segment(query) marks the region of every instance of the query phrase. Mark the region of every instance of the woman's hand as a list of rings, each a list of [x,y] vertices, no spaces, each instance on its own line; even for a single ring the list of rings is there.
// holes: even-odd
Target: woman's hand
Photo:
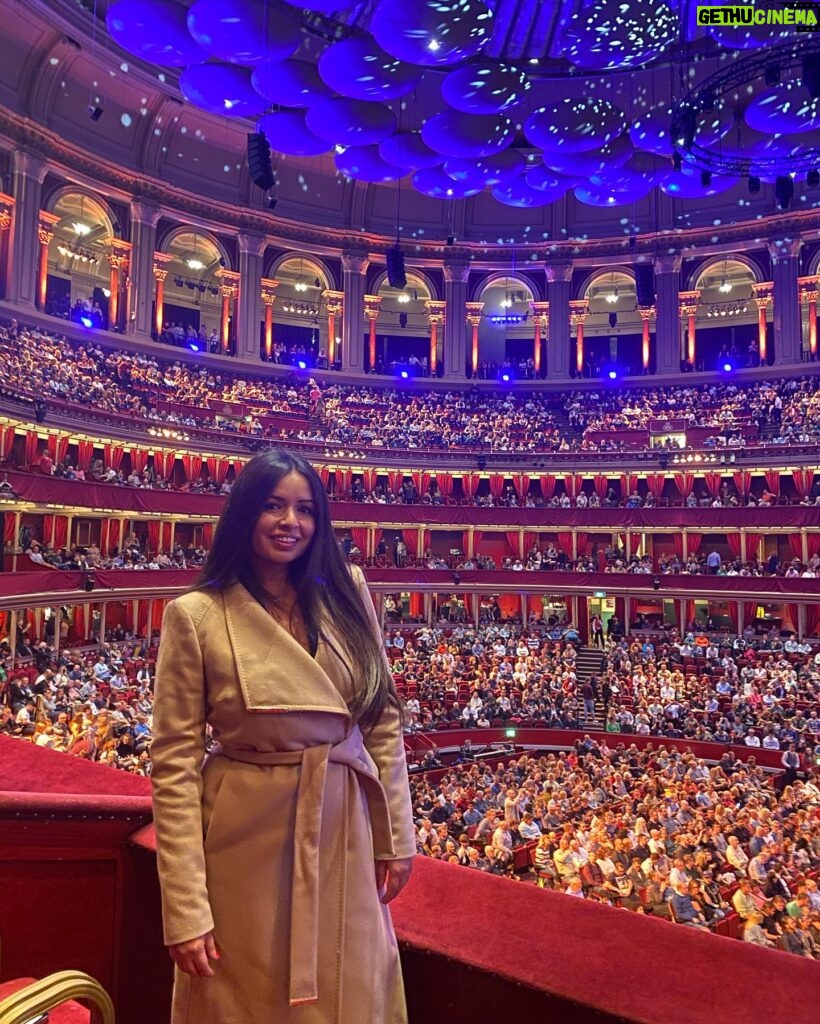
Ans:
[[[381,902],[386,905],[394,899],[406,885],[409,880],[413,865],[414,857],[392,860],[375,860],[376,886],[381,894]]]
[[[168,946],[169,954],[178,968],[186,974],[196,977],[212,977],[214,973],[209,961],[221,959],[216,947],[212,931],[197,938]]]

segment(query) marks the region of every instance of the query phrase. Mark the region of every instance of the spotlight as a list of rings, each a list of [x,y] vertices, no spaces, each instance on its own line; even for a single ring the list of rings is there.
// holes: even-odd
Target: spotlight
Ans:
[[[275,209],[278,201],[278,197],[274,196],[269,196],[267,202],[268,209],[273,210]]]
[[[188,346],[191,351],[196,353],[200,353],[200,348],[198,343],[194,342],[189,342]]]
[[[104,111],[102,107],[97,105],[89,105],[88,110],[91,120],[95,122],[99,121]]]
[[[84,578],[82,586],[83,590],[87,592],[91,592],[95,589],[96,579],[94,572],[89,571],[84,574]]]
[[[502,377],[502,381],[505,382],[509,382],[510,378],[509,374],[503,374]]]
[[[708,188],[711,184],[712,176],[711,172],[707,170],[702,170],[700,176],[701,184],[704,188]]]
[[[781,80],[781,69],[779,63],[771,63],[764,68],[764,83],[768,86],[773,86],[779,84]]]
[[[794,192],[794,182],[789,174],[784,176],[778,176],[775,181],[775,195],[778,207],[783,211],[789,208]]]
[[[807,185],[813,188],[820,185],[820,170],[816,169],[812,169],[807,173],[806,180]]]
[[[408,321],[408,317],[407,313],[401,312],[399,315],[399,326],[403,328],[407,326]]]
[[[299,369],[303,370],[307,369],[307,365],[305,361],[299,361],[297,365]]]
[[[727,373],[731,372],[733,368],[731,363],[727,362],[725,362],[722,367],[723,371]]]
[[[80,324],[90,330],[93,326],[93,321],[91,318],[84,316],[80,316]]]
[[[408,379],[409,375],[407,370],[402,370],[399,376],[403,379]]]
[[[613,311],[609,313],[608,320],[610,328],[614,328],[617,324],[618,320],[618,316],[617,312]]]
[[[680,112],[678,120],[673,124],[672,129],[675,144],[687,150],[691,150],[694,143],[695,134],[697,129],[697,119],[694,109],[687,108]]]
[[[661,581],[660,577],[656,574],[653,578],[653,589],[657,591],[660,589]]]
[[[748,189],[750,194],[758,194],[761,189],[761,182],[759,177],[751,174],[748,179]]]
[[[614,369],[608,371],[608,379],[613,380],[617,379],[617,373]]]

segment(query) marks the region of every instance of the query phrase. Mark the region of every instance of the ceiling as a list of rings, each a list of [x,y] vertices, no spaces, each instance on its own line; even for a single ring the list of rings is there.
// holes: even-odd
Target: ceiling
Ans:
[[[685,89],[760,52],[780,38],[774,29],[732,30],[697,28],[693,5],[659,0],[572,0],[367,0],[338,8],[338,0],[198,0],[181,4],[170,0],[83,0],[11,0],[16,12],[0,42],[0,103],[99,153],[172,184],[231,203],[263,209],[267,198],[249,182],[245,144],[246,131],[261,126],[271,142],[278,218],[426,241],[449,236],[484,245],[561,242],[713,226],[716,246],[727,225],[769,217],[778,210],[770,183],[764,176],[760,192],[749,193],[745,176],[716,173],[707,183],[689,161],[674,169],[670,109]],[[787,152],[818,138],[820,110],[790,79],[770,87],[761,77],[698,115],[698,136],[716,147],[745,154]],[[820,191],[800,176],[794,182],[793,210],[820,207]],[[99,122],[88,120],[87,107],[97,103],[105,110]]]

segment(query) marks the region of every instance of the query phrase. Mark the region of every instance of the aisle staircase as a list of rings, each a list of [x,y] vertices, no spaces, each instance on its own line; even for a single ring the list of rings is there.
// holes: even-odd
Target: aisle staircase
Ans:
[[[579,692],[589,677],[600,672],[602,657],[603,653],[600,649],[592,647],[580,647],[577,652],[576,665],[576,674]],[[596,710],[594,727],[603,730],[605,722],[602,702],[599,698],[596,702]],[[586,727],[593,728],[592,723],[584,723]]]

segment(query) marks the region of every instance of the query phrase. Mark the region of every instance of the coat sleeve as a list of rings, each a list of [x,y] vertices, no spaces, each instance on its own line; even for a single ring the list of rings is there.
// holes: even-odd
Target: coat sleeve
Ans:
[[[400,714],[397,708],[389,704],[373,727],[364,731],[364,744],[375,763],[386,795],[390,814],[393,845],[392,855],[376,850],[376,859],[402,859],[414,856],[416,852],[415,835]],[[392,671],[383,646],[383,636],[363,573],[359,568],[353,566],[353,576],[359,591],[388,672]]]
[[[202,766],[205,755],[205,678],[203,658],[195,622],[187,609],[178,600],[169,604],[164,614],[155,680],[154,738],[151,747],[154,821],[157,840],[158,868],[161,887],[165,943],[171,945],[201,936],[214,927],[207,893],[202,818]]]

